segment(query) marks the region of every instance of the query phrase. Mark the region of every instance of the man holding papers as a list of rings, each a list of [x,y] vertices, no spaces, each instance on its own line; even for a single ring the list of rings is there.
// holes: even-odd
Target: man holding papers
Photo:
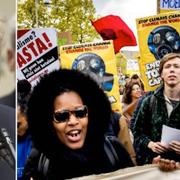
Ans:
[[[180,54],[175,53],[171,53],[164,56],[160,61],[159,73],[162,79],[162,83],[161,87],[157,88],[155,92],[151,95],[147,96],[143,101],[140,108],[136,118],[134,127],[133,131],[134,137],[134,145],[137,155],[137,163],[140,165],[150,163],[152,163],[153,158],[159,155],[162,157],[180,162],[180,140],[177,138],[171,139],[169,143],[161,142],[162,130],[163,125],[176,129],[180,129]],[[167,135],[171,137],[171,133]]]

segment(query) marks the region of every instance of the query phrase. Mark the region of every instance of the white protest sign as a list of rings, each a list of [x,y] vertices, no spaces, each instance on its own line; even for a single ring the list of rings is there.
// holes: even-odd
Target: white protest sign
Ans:
[[[170,142],[174,140],[175,141],[180,141],[180,130],[178,129],[172,128],[168,126],[164,125],[163,125],[161,138],[161,142],[165,144],[169,144]]]
[[[39,78],[45,74],[49,73],[53,70],[61,68],[60,67],[60,63],[58,58],[57,37],[57,33],[55,29],[53,28],[33,28],[35,29],[23,30],[18,30],[17,49],[17,80],[26,79],[32,84],[30,85],[34,86]]]

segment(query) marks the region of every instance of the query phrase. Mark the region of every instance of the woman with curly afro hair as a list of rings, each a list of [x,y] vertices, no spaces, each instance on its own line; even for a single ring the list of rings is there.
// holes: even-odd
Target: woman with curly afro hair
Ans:
[[[110,172],[122,168],[133,166],[133,164],[128,154],[118,141],[113,140],[113,145],[116,151],[119,161],[113,166],[104,148],[105,140],[105,134],[107,131],[111,118],[112,112],[110,103],[106,95],[96,82],[87,75],[75,70],[60,69],[42,77],[39,82],[34,88],[29,101],[27,113],[29,125],[32,135],[34,145],[37,151],[31,154],[27,162],[24,174],[24,179],[28,179],[33,178],[33,180],[47,179],[54,180],[64,179],[82,176]],[[43,153],[48,158],[49,163],[45,177],[38,170],[39,156]]]

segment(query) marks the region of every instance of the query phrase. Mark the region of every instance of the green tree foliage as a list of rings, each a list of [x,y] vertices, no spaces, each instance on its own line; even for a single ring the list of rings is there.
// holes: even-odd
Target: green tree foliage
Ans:
[[[90,19],[94,20],[95,18],[96,20],[95,13],[95,8],[92,0],[52,0],[50,4],[44,4],[44,0],[38,0],[38,26],[41,27],[52,27],[56,28],[58,32],[70,32],[72,36],[72,39],[73,43],[80,43],[93,41],[94,39],[99,37],[98,33],[96,32],[94,28],[91,24]],[[31,28],[36,27],[36,20],[35,1],[37,0],[26,0],[22,3],[18,2],[18,27],[21,28]]]
[[[38,26],[39,27],[47,27],[48,22],[49,20],[47,14],[48,16],[48,10],[46,6],[44,4],[43,0],[38,0],[38,2],[36,7],[36,0],[25,0],[23,3],[22,0],[18,2],[18,11],[17,16],[18,24],[18,28],[33,28]],[[36,22],[36,8],[37,6],[38,21],[38,25]]]

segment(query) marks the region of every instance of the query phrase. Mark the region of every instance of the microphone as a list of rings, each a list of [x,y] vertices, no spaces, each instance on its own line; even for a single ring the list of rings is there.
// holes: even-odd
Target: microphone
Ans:
[[[1,128],[0,131],[0,158],[2,158],[14,171],[15,169],[15,152],[14,148],[13,143],[11,140],[9,135],[6,129],[5,128]]]

